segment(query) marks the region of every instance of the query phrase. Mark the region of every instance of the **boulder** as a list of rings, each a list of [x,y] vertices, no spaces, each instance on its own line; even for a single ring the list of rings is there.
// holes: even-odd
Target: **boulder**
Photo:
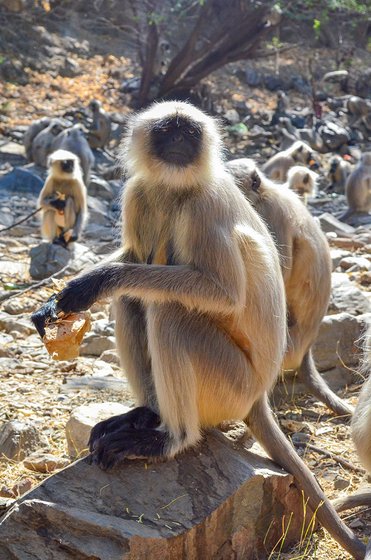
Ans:
[[[113,189],[109,183],[103,179],[96,176],[94,176],[91,180],[89,184],[89,196],[96,197],[102,200],[111,201],[115,198],[115,194]]]
[[[105,473],[84,459],[46,479],[34,490],[17,500],[4,517],[0,527],[0,557],[21,560],[28,558],[62,560],[92,557],[96,560],[117,560],[147,558],[154,560],[212,560],[232,558],[239,560],[260,557],[267,557],[284,533],[283,549],[287,549],[300,538],[302,527],[308,523],[312,514],[308,511],[306,521],[303,521],[302,497],[291,476],[281,470],[269,460],[246,450],[243,446],[229,440],[221,432],[211,431],[200,445],[167,462],[150,464],[144,460],[125,461],[120,467]]]
[[[371,301],[349,278],[346,273],[335,273],[332,274],[332,287],[329,306],[328,313],[335,313],[346,312],[355,315],[371,312]]]
[[[343,312],[338,314],[325,316],[321,324],[317,340],[314,346],[314,358],[319,371],[326,371],[344,364],[348,366],[355,365],[358,360],[358,350],[355,344],[361,333],[361,325],[355,316]]]
[[[35,451],[24,459],[23,463],[26,468],[32,471],[42,473],[49,473],[54,471],[65,467],[69,464],[69,460],[58,457],[51,454],[40,451]]]
[[[30,453],[46,443],[36,426],[28,422],[14,420],[3,423],[0,427],[0,456],[4,456],[15,461],[21,461]]]
[[[87,445],[89,438],[91,429],[99,422],[113,416],[126,413],[130,408],[119,403],[111,402],[104,403],[92,403],[88,405],[82,405],[73,410],[69,419],[66,425],[66,434],[69,454],[71,458],[75,458],[85,456],[88,452]]]
[[[49,277],[57,272],[67,265],[71,258],[71,252],[63,247],[52,243],[44,242],[30,250],[31,263],[30,264],[30,274],[33,279],[40,280]]]
[[[3,193],[4,191],[17,192],[24,192],[31,193],[38,196],[43,186],[43,180],[37,175],[26,168],[15,168],[14,170],[0,177],[0,189]]]
[[[320,225],[322,229],[325,233],[330,232],[335,232],[338,236],[343,237],[351,236],[355,233],[355,229],[351,226],[342,222],[329,213],[325,213],[319,216]]]

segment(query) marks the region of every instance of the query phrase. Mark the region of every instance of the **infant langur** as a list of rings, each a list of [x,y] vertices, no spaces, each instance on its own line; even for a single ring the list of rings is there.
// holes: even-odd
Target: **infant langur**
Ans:
[[[64,150],[57,150],[48,158],[49,170],[47,178],[39,197],[38,204],[42,209],[42,237],[54,243],[67,247],[68,243],[75,241],[79,238],[87,216],[87,207],[86,192],[78,157],[71,152]]]
[[[318,167],[318,164],[314,161],[312,150],[309,145],[301,141],[297,141],[291,146],[285,150],[276,154],[267,161],[263,168],[264,173],[270,178],[279,182],[285,182],[288,176],[288,172],[290,168],[296,165],[300,165],[309,166],[314,169]]]
[[[287,187],[298,194],[303,201],[306,206],[307,204],[308,197],[312,197],[315,196],[317,189],[317,185],[318,175],[313,171],[302,166],[295,166],[290,168],[288,172]]]
[[[47,322],[58,314],[86,310],[103,297],[113,297],[116,316],[116,343],[121,362],[136,398],[137,408],[99,423],[92,430],[89,443],[92,461],[103,468],[109,468],[126,457],[171,457],[200,441],[203,429],[232,418],[246,419],[255,435],[275,460],[294,474],[316,516],[344,547],[361,560],[366,548],[340,520],[307,467],[296,453],[276,423],[267,400],[267,393],[275,383],[286,348],[286,311],[284,290],[278,254],[268,229],[226,171],[222,158],[220,133],[215,121],[191,105],[180,102],[165,102],[156,104],[135,116],[129,126],[123,152],[128,178],[122,200],[123,243],[121,250],[109,260],[77,277],[33,315],[34,323],[42,337]]]

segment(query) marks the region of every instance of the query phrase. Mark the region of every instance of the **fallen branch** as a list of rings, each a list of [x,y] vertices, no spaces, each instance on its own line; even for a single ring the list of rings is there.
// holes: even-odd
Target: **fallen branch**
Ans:
[[[7,231],[22,223],[26,221],[33,216],[42,210],[42,208],[39,208],[37,209],[24,218],[16,222],[11,225],[0,230],[0,234],[3,232]]]
[[[345,468],[349,470],[363,474],[367,473],[362,467],[358,467],[349,461],[336,454],[326,450],[320,448],[312,444],[303,442],[299,442],[294,444],[298,447],[304,447],[313,451],[319,454],[321,454],[337,462]]]

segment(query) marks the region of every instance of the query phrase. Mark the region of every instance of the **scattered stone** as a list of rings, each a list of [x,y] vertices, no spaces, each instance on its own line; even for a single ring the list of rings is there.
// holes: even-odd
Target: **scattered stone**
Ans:
[[[371,302],[354,283],[353,284],[345,273],[338,273],[336,272],[332,274],[332,289],[328,313],[338,313],[344,311],[356,315],[371,312]]]
[[[342,237],[348,237],[354,235],[355,229],[351,226],[342,222],[329,213],[325,213],[318,217],[320,222],[321,227],[324,232],[333,232]]]
[[[12,354],[12,350],[8,348],[8,344],[9,345],[13,343],[13,337],[10,335],[2,333],[0,333],[0,357],[7,357],[11,355]]]
[[[70,249],[71,255],[71,260],[69,264],[68,269],[66,273],[70,274],[77,273],[93,265],[98,263],[101,259],[91,250],[85,245],[81,243],[76,242],[72,244]]]
[[[320,371],[327,371],[343,364],[348,366],[355,365],[357,362],[359,351],[354,343],[360,337],[360,325],[356,318],[348,313],[337,313],[339,314],[325,316],[320,327],[319,334],[314,346],[314,356],[317,367]]]
[[[0,456],[3,455],[9,459],[16,461],[21,461],[30,453],[46,443],[45,439],[43,439],[35,425],[16,420],[3,423],[0,427]]]
[[[262,75],[253,68],[247,68],[245,72],[245,77],[247,85],[252,86],[250,87],[255,87],[261,84],[262,80]]]
[[[343,259],[349,256],[351,256],[351,252],[338,248],[340,249],[331,249],[330,251],[332,263],[332,267],[334,271],[339,265],[342,260]]]
[[[123,391],[128,389],[128,384],[127,380],[110,376],[92,375],[93,376],[79,377],[69,377],[63,387],[63,391],[66,392],[83,390],[89,390],[96,391],[107,390],[122,393]]]
[[[106,350],[101,354],[100,359],[108,363],[112,363],[119,366],[120,365],[120,361],[116,351],[114,350]],[[370,282],[371,284],[371,279]]]
[[[99,320],[92,323],[93,330],[84,339],[80,349],[80,355],[101,356],[102,353],[107,350],[112,350],[116,348],[113,323],[109,323],[105,320]]]
[[[303,526],[310,522],[312,512],[308,511],[307,519],[303,521],[301,493],[294,484],[293,478],[270,461],[248,451],[216,431],[212,431],[200,445],[167,462],[147,465],[146,461],[132,460],[111,472],[104,472],[83,460],[50,477],[10,509],[0,527],[0,557],[22,560],[27,556],[44,560],[39,551],[47,551],[48,557],[59,558],[65,557],[67,542],[70,558],[94,558],[98,560],[122,560],[129,553],[137,558],[182,560],[186,549],[188,558],[241,558],[266,557],[266,550],[271,550],[282,536],[282,519],[290,518],[282,549],[289,549],[300,537]],[[202,492],[202,488],[212,488],[212,492]],[[42,529],[35,531],[35,520]]]
[[[359,529],[364,528],[365,524],[364,523],[361,519],[357,518],[349,522],[349,527],[353,529]],[[367,560],[367,556],[366,559]]]
[[[35,302],[32,298],[28,297],[21,298],[17,298],[4,302],[3,309],[7,314],[12,315],[18,315],[30,312],[34,310]],[[21,321],[19,329],[20,328],[19,332],[23,331],[25,334],[25,321]],[[14,324],[12,330],[13,331],[18,330]],[[30,333],[32,328],[31,324],[29,324]]]
[[[0,263],[1,273],[14,276],[18,275],[23,277],[27,272],[27,265],[24,263],[15,261],[11,261],[1,260]],[[1,220],[1,215],[0,218]]]
[[[28,469],[36,472],[43,473],[50,473],[58,469],[61,469],[67,466],[70,462],[69,460],[54,456],[40,451],[36,451],[25,458],[23,462],[24,466]]]
[[[362,256],[349,256],[342,258],[339,264],[343,270],[360,271],[367,271],[371,270],[371,261],[366,258]]]
[[[88,454],[88,450],[87,446],[91,429],[99,422],[116,415],[123,414],[129,411],[129,407],[118,403],[110,402],[104,403],[94,403],[87,405],[80,406],[73,410],[66,426],[66,434],[69,454],[71,458],[75,458],[84,456]]]
[[[33,332],[34,332],[31,322],[26,320],[19,317],[15,318],[12,315],[15,313],[9,313],[2,311],[0,313],[0,330],[6,333],[14,332],[15,331],[25,336],[27,336]],[[10,311],[16,311],[17,316],[18,315],[22,312],[19,312],[19,307],[11,305],[16,300],[12,300],[6,303],[10,305],[6,306],[12,310]],[[27,310],[28,312],[28,305]]]
[[[0,489],[0,496],[7,498],[17,498],[21,496],[27,492],[32,489],[33,481],[29,478],[25,478],[16,484],[11,488],[4,486]]]
[[[234,125],[239,123],[241,119],[240,118],[239,114],[236,109],[231,109],[227,111],[226,111],[224,115],[224,118],[229,124]]]
[[[346,489],[350,485],[350,481],[340,477],[337,477],[334,482],[334,489],[337,490],[342,490]]]
[[[29,270],[31,277],[38,281],[49,277],[59,271],[67,265],[71,258],[71,252],[63,247],[52,243],[43,242],[39,245],[31,249],[30,252],[31,261]]]
[[[109,183],[103,179],[99,178],[95,176],[91,180],[89,186],[89,196],[96,197],[102,200],[107,201],[111,201],[115,198],[115,194],[113,189]]]
[[[81,68],[79,64],[73,59],[69,57],[67,57],[64,61],[64,65],[60,68],[59,73],[62,77],[74,77],[82,73]]]
[[[346,250],[346,249],[353,250],[364,247],[365,243],[358,239],[354,238],[335,237],[331,237],[329,240],[330,245],[333,246]]]

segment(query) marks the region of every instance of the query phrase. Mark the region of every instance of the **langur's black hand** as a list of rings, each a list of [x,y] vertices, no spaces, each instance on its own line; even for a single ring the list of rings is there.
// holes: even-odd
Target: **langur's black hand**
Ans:
[[[58,314],[57,305],[57,297],[55,293],[39,310],[32,314],[31,319],[41,338],[43,338],[45,334],[45,326],[47,322],[51,322],[57,320],[57,312]]]
[[[54,208],[55,208],[58,210],[62,210],[65,208],[66,202],[67,201],[58,198],[57,199],[51,200],[49,204]]]
[[[103,291],[104,275],[100,270],[94,270],[69,282],[67,286],[57,295],[57,309],[65,313],[78,312],[89,309],[97,299],[101,296]]]

